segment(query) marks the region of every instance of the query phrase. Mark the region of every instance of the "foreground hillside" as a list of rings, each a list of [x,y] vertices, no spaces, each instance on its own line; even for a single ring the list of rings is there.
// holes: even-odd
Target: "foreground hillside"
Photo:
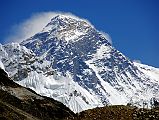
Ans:
[[[52,99],[45,97],[41,96],[37,94],[33,91],[29,89],[23,87],[17,84],[10,79],[8,77],[6,73],[1,69],[0,70],[0,120],[25,120],[23,119],[32,120],[40,120],[38,119],[47,120],[55,120],[60,119],[60,120],[69,118],[71,119],[75,114],[66,107],[61,103]]]
[[[98,108],[92,109],[85,111],[81,112],[78,117],[78,119],[83,120],[159,120],[159,108],[153,109],[152,110],[148,109],[139,109],[135,107],[132,107],[120,105],[119,106],[115,105],[116,106],[110,106]]]

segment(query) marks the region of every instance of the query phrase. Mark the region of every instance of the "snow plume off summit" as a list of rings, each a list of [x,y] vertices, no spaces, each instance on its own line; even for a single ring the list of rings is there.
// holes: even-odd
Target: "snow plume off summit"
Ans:
[[[87,21],[67,14],[60,14],[53,17],[45,26],[42,30],[31,37],[21,42],[20,44],[16,43],[9,43],[5,45],[0,45],[0,52],[1,60],[8,74],[18,83],[23,86],[30,88],[40,94],[46,96],[53,98],[63,103],[75,112],[79,112],[85,110],[97,107],[101,107],[107,105],[126,105],[128,102],[141,108],[143,101],[147,102],[149,106],[152,98],[157,98],[159,91],[159,69],[138,63],[133,62],[126,57],[120,52],[113,47],[108,39],[109,38],[99,31]]]

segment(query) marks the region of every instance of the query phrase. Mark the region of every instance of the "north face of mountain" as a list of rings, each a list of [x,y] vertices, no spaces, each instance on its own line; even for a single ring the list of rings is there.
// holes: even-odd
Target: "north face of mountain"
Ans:
[[[34,90],[38,93],[55,99],[62,102],[75,112],[78,112],[92,108],[99,107],[107,105],[115,105],[119,104],[126,105],[127,103],[131,103],[137,106],[142,106],[143,101],[147,102],[150,107],[150,101],[153,97],[157,98],[159,92],[159,87],[158,78],[151,75],[150,74],[155,72],[148,67],[144,69],[142,64],[138,64],[134,63],[113,47],[110,43],[106,36],[105,36],[97,30],[89,23],[82,19],[66,15],[58,15],[52,18],[48,24],[38,33],[33,36],[22,42],[18,46],[25,49],[19,50],[16,54],[13,52],[13,57],[10,57],[10,55],[2,57],[2,62],[4,65],[6,70],[18,83],[22,85],[30,88]],[[8,54],[7,45],[2,45],[1,50],[2,48],[1,57],[4,53]],[[30,56],[27,62],[23,59],[25,55]],[[24,70],[24,75],[17,73],[20,68],[20,72]],[[16,64],[9,64],[12,60],[16,61]],[[10,50],[15,52],[16,47]],[[15,66],[20,66],[15,70],[14,72]],[[22,55],[22,60],[18,57]],[[150,71],[148,76],[147,72],[145,71]],[[25,70],[26,66],[29,71]]]

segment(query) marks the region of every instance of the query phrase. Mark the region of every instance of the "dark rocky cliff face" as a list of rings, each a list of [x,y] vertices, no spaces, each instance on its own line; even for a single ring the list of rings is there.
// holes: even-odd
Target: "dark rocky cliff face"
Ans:
[[[73,118],[76,115],[61,103],[50,98],[44,97],[37,94],[33,91],[29,89],[23,87],[19,85],[12,81],[2,69],[0,69],[0,114],[0,119],[6,120],[13,119],[19,120],[26,119],[37,119],[48,120],[69,119]]]

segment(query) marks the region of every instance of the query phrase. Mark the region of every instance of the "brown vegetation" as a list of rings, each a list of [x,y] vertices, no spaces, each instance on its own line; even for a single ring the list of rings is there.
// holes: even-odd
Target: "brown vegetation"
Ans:
[[[152,109],[140,109],[135,107],[120,105],[115,105],[113,106],[109,106],[98,108],[87,110],[80,113],[79,112],[78,119],[81,120],[159,120],[159,110],[158,108]]]

